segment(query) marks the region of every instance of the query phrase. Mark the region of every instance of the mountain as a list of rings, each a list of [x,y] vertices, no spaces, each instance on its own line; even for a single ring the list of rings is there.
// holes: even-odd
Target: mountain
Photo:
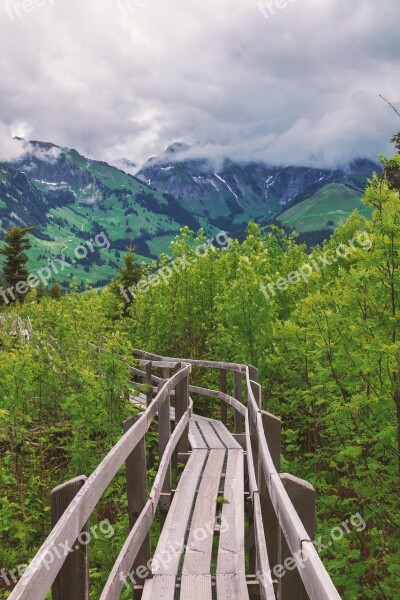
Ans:
[[[88,281],[101,285],[113,276],[121,261],[121,251],[132,245],[144,260],[150,260],[169,250],[169,244],[184,225],[196,230],[203,227],[210,236],[222,229],[239,235],[250,219],[264,225],[273,220],[307,233],[331,227],[355,208],[364,206],[360,203],[367,179],[378,166],[367,160],[356,160],[345,168],[332,170],[293,166],[281,167],[258,163],[235,163],[226,159],[218,169],[209,160],[184,158],[191,149],[188,145],[178,142],[168,147],[161,156],[149,159],[135,177],[132,173],[136,166],[127,158],[119,160],[120,168],[83,156],[75,150],[40,141],[24,142],[24,154],[17,160],[0,164],[0,233],[12,225],[35,226],[30,254],[32,264],[39,268],[64,253],[73,255],[75,247],[92,244],[95,237],[104,234],[109,241],[110,248],[92,251],[84,259],[75,260],[72,267],[60,277],[66,283],[75,276],[82,287]]]
[[[160,192],[174,196],[187,210],[205,216],[213,225],[233,230],[242,228],[251,218],[266,221],[278,216],[286,207],[308,198],[329,184],[340,184],[353,192],[358,199],[362,197],[368,178],[380,167],[371,161],[360,159],[352,161],[346,168],[328,169],[289,166],[285,167],[273,166],[263,163],[234,163],[228,159],[224,161],[221,168],[215,168],[210,161],[203,159],[184,159],[185,153],[190,147],[176,142],[158,157],[150,159],[136,175],[139,179]],[[339,202],[344,187],[337,189]]]
[[[323,187],[308,198],[292,206],[279,215],[277,219],[285,226],[292,228],[301,233],[321,230],[325,228],[334,229],[342,219],[347,218],[356,209],[369,218],[371,214],[371,208],[365,205],[360,203],[360,198],[358,190],[347,186],[343,183],[331,183]]]
[[[33,246],[29,256],[38,264],[57,257],[67,248],[71,250],[102,232],[106,234],[111,244],[110,250],[99,257],[98,251],[83,261],[77,261],[71,272],[65,275],[70,279],[74,274],[80,282],[90,281],[98,283],[106,281],[120,264],[120,253],[132,244],[142,257],[151,259],[168,250],[170,242],[184,225],[197,229],[204,225],[210,230],[207,221],[186,210],[175,199],[150,188],[136,177],[104,162],[88,159],[72,149],[62,148],[50,143],[32,141],[26,144],[26,151],[21,158],[12,162],[0,164],[0,230],[4,232],[10,225],[34,225]]]

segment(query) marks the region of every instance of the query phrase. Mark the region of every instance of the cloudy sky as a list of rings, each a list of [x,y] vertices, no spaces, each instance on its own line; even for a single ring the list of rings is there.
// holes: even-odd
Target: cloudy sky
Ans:
[[[389,138],[400,129],[400,118],[378,97],[381,93],[400,110],[400,1],[394,0],[256,0],[0,0],[0,161],[19,152],[11,135],[48,141],[74,148],[89,156],[115,162],[123,156],[137,163],[161,152],[170,142],[183,141],[195,145],[191,155],[226,156],[240,160],[260,159],[277,164],[337,164],[356,156],[376,156],[380,151],[391,152]]]

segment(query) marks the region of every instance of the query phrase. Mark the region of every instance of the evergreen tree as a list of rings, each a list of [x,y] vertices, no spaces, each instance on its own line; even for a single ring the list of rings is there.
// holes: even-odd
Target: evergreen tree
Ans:
[[[48,295],[50,298],[58,300],[62,297],[62,291],[58,281],[54,280],[48,292]]]
[[[5,280],[8,287],[13,290],[13,293],[18,300],[22,301],[25,296],[16,289],[17,284],[21,282],[26,282],[29,276],[29,272],[26,267],[28,258],[25,252],[31,248],[31,244],[27,236],[28,233],[34,230],[34,227],[21,228],[19,227],[10,227],[4,235],[6,243],[5,247],[0,250],[0,253],[6,257],[3,269]]]
[[[127,297],[133,301],[134,298],[130,291],[140,280],[143,275],[143,269],[137,266],[138,257],[135,253],[132,246],[127,249],[127,252],[123,258],[124,264],[122,268],[117,269],[119,276],[114,279],[111,283],[110,288],[114,295],[116,295],[120,300],[125,298],[125,302],[124,313],[127,313],[130,304],[126,300]]]

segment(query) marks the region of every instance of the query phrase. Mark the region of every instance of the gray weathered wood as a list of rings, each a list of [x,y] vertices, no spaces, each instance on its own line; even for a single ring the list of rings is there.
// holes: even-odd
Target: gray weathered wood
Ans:
[[[183,576],[181,581],[180,600],[212,600],[212,582],[210,574],[188,575]]]
[[[166,519],[165,525],[160,536],[155,554],[155,558],[152,571],[154,576],[159,575],[177,575],[181,556],[183,551],[183,546],[195,495],[198,487],[200,476],[207,458],[207,450],[200,449],[193,451],[179,482],[171,507]]]
[[[130,530],[134,527],[148,500],[147,487],[147,471],[146,448],[145,438],[143,438],[126,460],[126,481]],[[133,571],[142,565],[146,565],[151,555],[150,536],[147,534],[132,566]],[[124,434],[136,423],[139,417],[135,416],[123,422]],[[143,583],[143,580],[138,582]]]
[[[220,372],[220,391],[224,394],[228,393],[227,392],[227,373],[225,369],[221,369]],[[228,417],[227,406],[225,402],[221,400],[221,419],[222,423],[226,425],[227,423]]]
[[[211,422],[205,419],[198,419],[198,417],[195,418],[201,431],[201,433],[204,438],[208,448],[221,449],[225,449],[225,445],[218,436],[211,424]]]
[[[279,553],[280,535],[280,529],[278,519],[267,489],[266,481],[261,472],[261,461],[259,461],[259,486],[261,507],[264,525],[265,529],[268,533],[267,540],[267,546],[270,563],[274,566],[280,563]],[[281,444],[281,429],[282,425],[281,420],[266,412],[262,411],[261,415],[263,427],[273,463],[277,472],[280,472]]]
[[[259,492],[255,492],[254,497],[254,525],[256,545],[257,555],[257,576],[260,585],[261,599],[264,600],[275,600],[275,594],[273,586],[271,563],[270,562],[267,548],[266,531],[263,522]]]
[[[189,439],[190,445],[192,449],[205,449],[208,447],[203,437],[202,436],[197,424],[196,420],[191,419],[189,425]]]
[[[281,474],[280,477],[286,491],[309,536],[310,540],[314,540],[316,527],[316,492],[312,485],[307,482],[287,474]],[[309,596],[305,588],[297,568],[293,569],[288,569],[283,577],[279,579],[279,583],[280,597],[286,600],[308,600]],[[284,536],[282,536],[281,545],[281,549],[280,564],[285,564],[285,560],[291,557],[290,551]]]
[[[52,596],[53,600],[88,600],[89,596],[89,576],[88,555],[87,532],[87,526],[85,525],[82,530],[81,539],[71,539],[69,546],[73,549],[72,553],[68,555],[52,587]],[[55,526],[79,491],[87,480],[86,476],[82,476],[74,479],[53,489],[51,496],[51,515],[52,527]],[[54,548],[52,554],[48,557],[52,556],[54,560],[64,560],[64,549],[60,549]]]
[[[210,574],[215,521],[217,505],[216,501],[219,494],[219,487],[223,465],[225,458],[225,450],[211,450],[209,454],[205,469],[202,476],[197,499],[192,517],[186,551],[183,566],[182,575],[203,575]]]
[[[232,434],[231,434],[223,423],[219,421],[211,421],[213,428],[224,445],[228,449],[243,449],[239,443]],[[243,434],[238,434],[241,435]]]
[[[254,538],[258,565],[262,572],[268,562],[267,545],[269,533],[263,519],[263,501],[269,497],[287,544],[287,560],[301,550],[305,559],[299,575],[310,600],[341,600],[315,549],[279,475],[279,420],[261,411],[261,389],[258,385],[258,370],[251,366],[230,363],[169,358],[137,350],[142,369],[131,368],[132,373],[143,377],[152,389],[145,394],[146,409],[105,458],[79,491],[55,526],[23,577],[11,594],[9,600],[44,600],[63,564],[63,560],[48,564],[47,558],[50,552],[78,536],[100,498],[124,462],[129,462],[132,452],[139,451],[149,427],[158,414],[160,422],[160,449],[162,458],[153,488],[131,530],[114,566],[101,596],[101,600],[118,600],[126,577],[148,537],[158,504],[164,502],[162,488],[169,489],[169,460],[184,431],[185,452],[179,454],[187,456],[189,422],[192,453],[185,468],[161,534],[158,549],[167,551],[169,572],[163,573],[164,566],[153,568],[154,579],[145,582],[143,599],[173,600],[185,533],[188,527],[192,508],[195,503],[195,517],[190,531],[208,514],[213,514],[207,501],[212,479],[215,489],[222,468],[210,468],[210,476],[201,483],[202,494],[196,495],[208,452],[228,455],[224,494],[230,503],[222,506],[223,513],[231,524],[227,534],[221,526],[216,582],[217,600],[241,600],[248,598],[244,561],[244,527],[243,452],[223,425],[213,420],[195,418],[203,432],[193,430],[192,407],[189,392],[215,398],[234,408],[236,429],[242,431],[245,418],[245,433],[240,440],[246,440],[249,491],[246,502],[253,505]],[[199,568],[194,558],[197,554],[195,549],[187,558],[188,572],[181,581],[180,600],[210,598],[212,586],[210,552],[203,553]],[[188,385],[192,366],[217,369],[221,378],[221,390],[210,390]],[[164,423],[172,417],[168,406],[170,396],[175,396],[177,425],[172,436]],[[235,398],[227,394],[222,371],[234,372]],[[271,600],[270,584],[260,580],[261,600]],[[243,405],[239,382],[246,375],[247,407]],[[156,368],[163,368],[163,379],[150,372],[149,361]],[[168,379],[167,369],[180,369]],[[171,548],[169,541],[179,545]],[[209,448],[205,449],[204,434]],[[234,544],[241,538],[241,545]],[[145,499],[142,493],[141,506]]]
[[[160,408],[158,421],[159,433],[159,455],[161,460],[164,454],[171,435],[171,411],[170,398],[168,395],[164,403]],[[165,480],[162,489],[162,494],[171,494],[172,485],[171,464],[169,463],[165,477]],[[167,380],[169,377],[169,368],[163,368],[163,378]]]
[[[248,368],[249,376],[251,381],[253,381],[257,383],[259,382],[259,373],[258,369],[251,365],[249,365]]]
[[[222,505],[222,518],[226,526],[221,531],[217,562],[217,598],[223,597],[230,588],[231,600],[249,600],[245,573],[245,560],[244,537],[245,533],[244,522],[244,481],[243,450],[228,450],[224,495],[227,503]],[[237,575],[233,580],[227,576],[234,574]],[[228,590],[225,588],[228,583]],[[221,579],[221,575],[226,576]]]
[[[182,417],[187,410],[189,405],[189,378],[187,377],[176,386],[175,391],[175,412],[176,422],[178,422]],[[177,446],[177,454],[181,453],[183,454],[189,452],[189,442],[188,438],[189,434],[189,429],[188,425]],[[178,365],[178,369],[180,369],[182,365]]]
[[[152,375],[152,362],[150,361],[145,363],[144,368],[145,373],[144,382],[149,388],[146,392],[146,397],[147,405],[148,407],[151,403],[153,399]]]
[[[242,402],[242,387],[241,389],[242,381],[242,376],[240,372],[234,372],[234,396],[238,402]],[[235,410],[234,414],[235,426],[235,433],[238,434],[243,433],[243,419],[240,413]]]
[[[235,409],[244,419],[246,412],[246,407],[242,403],[238,401],[233,397],[229,395],[217,390],[209,390],[209,389],[196,386],[189,386],[189,392],[192,394],[196,394],[203,395],[216,398],[224,402]]]

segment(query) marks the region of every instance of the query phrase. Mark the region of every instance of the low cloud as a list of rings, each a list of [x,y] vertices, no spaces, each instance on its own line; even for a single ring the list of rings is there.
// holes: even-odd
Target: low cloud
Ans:
[[[289,2],[266,19],[256,0],[211,0],[162,3],[158,1],[104,0],[58,0],[37,4],[33,1],[34,9],[12,20],[5,10],[0,11],[0,44],[2,67],[0,86],[0,161],[21,149],[10,142],[12,131],[30,129],[29,136],[75,148],[86,155],[116,163],[123,157],[138,165],[163,151],[171,143],[180,139],[192,147],[184,153],[191,157],[210,157],[217,162],[226,157],[236,160],[265,160],[274,164],[336,165],[358,156],[376,157],[379,151],[391,152],[388,140],[399,128],[400,120],[379,97],[380,92],[400,109],[398,23],[400,19],[400,4],[389,0],[354,0],[350,4],[339,0],[299,0]],[[19,0],[5,0],[5,4],[23,6]]]

